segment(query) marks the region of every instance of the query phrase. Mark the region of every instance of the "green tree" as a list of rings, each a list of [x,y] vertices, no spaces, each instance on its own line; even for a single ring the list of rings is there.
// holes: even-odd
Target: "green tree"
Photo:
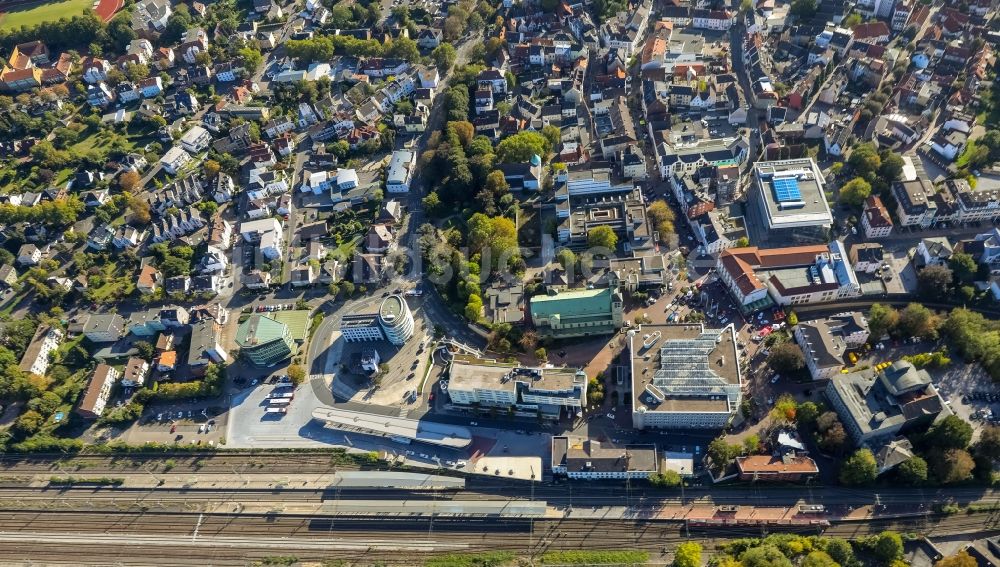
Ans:
[[[535,349],[534,354],[535,358],[540,361],[544,361],[547,360],[547,352],[545,348],[539,348]]]
[[[152,344],[145,340],[136,342],[132,345],[137,349],[139,357],[148,362],[152,361],[155,354],[155,350]]]
[[[661,473],[653,473],[649,478],[650,484],[655,487],[662,488],[668,488],[677,487],[681,485],[683,481],[679,473],[670,469],[666,469]]]
[[[737,456],[738,456],[742,448],[741,446],[728,444],[724,437],[719,437],[710,442],[706,450],[707,455],[715,467],[720,468],[725,466]]]
[[[464,121],[468,119],[469,115],[469,98],[468,89],[462,85],[453,85],[446,93],[446,107],[448,111],[448,120],[453,121]]]
[[[696,542],[686,542],[677,546],[674,556],[673,567],[700,567],[702,563],[702,546]]]
[[[746,550],[740,556],[740,561],[744,567],[793,567],[792,563],[775,545],[766,544],[758,547],[754,547]]]
[[[872,537],[870,542],[871,550],[875,557],[885,564],[889,564],[903,555],[903,544],[901,536],[898,533],[890,531],[885,531]]]
[[[900,316],[898,311],[892,306],[876,303],[874,303],[869,310],[868,317],[868,321],[871,341],[876,342],[886,334],[892,333],[896,328],[899,322]]]
[[[902,463],[898,466],[897,471],[899,477],[902,482],[911,485],[919,485],[925,483],[928,477],[928,466],[926,461],[922,458],[918,456],[913,456]]]
[[[561,265],[564,270],[569,271],[573,270],[576,266],[577,258],[573,251],[567,248],[561,248],[556,255],[556,261]]]
[[[881,165],[881,159],[874,144],[868,143],[856,145],[848,159],[848,163],[857,176],[862,177],[867,177],[878,170]]]
[[[826,541],[825,551],[836,562],[841,565],[848,565],[853,563],[854,555],[854,551],[849,542],[840,538],[828,538]]]
[[[935,339],[937,336],[937,330],[940,325],[940,321],[938,317],[927,308],[919,304],[911,303],[900,313],[899,320],[897,327],[899,334],[905,337],[919,337],[929,339]],[[925,271],[930,268],[925,268]]]
[[[441,206],[441,201],[437,192],[433,191],[426,195],[422,200],[422,205],[429,216],[434,216],[438,213]]]
[[[419,48],[414,40],[400,36],[392,41],[389,46],[386,54],[391,57],[399,58],[412,63],[418,61],[420,58]]]
[[[932,460],[935,474],[939,481],[945,484],[949,484],[963,482],[969,479],[975,466],[974,460],[968,452],[962,449],[952,448],[942,452],[934,451],[939,454]]]
[[[975,446],[975,452],[977,456],[993,460],[1000,459],[1000,426],[992,425],[985,425],[980,433],[980,437]]]
[[[525,130],[503,139],[497,147],[496,154],[499,161],[503,163],[527,163],[535,154],[543,158],[551,151],[552,147],[548,139],[539,132]]]
[[[796,410],[796,420],[800,427],[807,427],[815,425],[815,423],[820,413],[819,408],[815,402],[809,401],[799,404]]]
[[[614,251],[617,244],[618,238],[613,229],[606,225],[602,225],[589,230],[587,236],[588,246],[592,248],[603,248]]]
[[[503,196],[509,194],[510,187],[506,180],[503,172],[499,170],[494,170],[488,174],[487,178],[482,190],[477,195],[477,200],[480,204],[484,212],[488,215],[496,215],[498,211],[497,205]]]
[[[659,232],[660,239],[663,240],[669,235],[675,232],[674,224],[675,218],[673,211],[664,200],[655,200],[647,207],[647,215],[653,228]]]
[[[879,176],[887,183],[901,179],[904,162],[901,156],[897,153],[890,150],[886,150],[881,153],[881,162],[879,170]]]
[[[468,239],[470,247],[474,252],[481,252],[488,248],[491,252],[490,265],[494,267],[499,266],[498,262],[505,262],[517,252],[518,245],[517,240],[516,227],[511,219],[504,217],[490,217],[481,213],[476,213],[468,220]]]
[[[476,294],[471,294],[468,299],[464,312],[465,318],[472,322],[476,322],[480,319],[482,312],[483,304],[480,296]]]
[[[812,551],[801,562],[800,567],[840,567],[840,565],[827,553],[823,551]]]
[[[870,196],[872,188],[869,182],[860,177],[856,177],[841,187],[839,194],[839,202],[851,206],[859,206]]]
[[[559,127],[550,124],[543,126],[541,133],[547,141],[549,149],[552,150],[558,148],[561,141],[561,132]],[[542,157],[545,155],[538,154]]]
[[[843,464],[840,473],[840,480],[843,484],[855,486],[868,484],[874,481],[877,475],[877,464],[874,456],[870,450],[866,448],[857,451],[846,460]]]
[[[929,431],[927,435],[927,440],[929,445],[937,449],[965,449],[971,441],[973,433],[973,428],[969,423],[956,415],[953,414],[948,416],[933,426]]]
[[[951,256],[948,262],[949,268],[951,269],[953,277],[960,282],[969,283],[973,281],[978,271],[978,265],[970,254],[958,252]]]
[[[767,358],[768,366],[780,373],[790,373],[799,371],[805,367],[805,358],[801,348],[796,344],[791,342],[787,342],[771,348]]]
[[[346,299],[353,296],[355,292],[355,285],[351,282],[347,280],[342,280],[339,285],[341,293]]]

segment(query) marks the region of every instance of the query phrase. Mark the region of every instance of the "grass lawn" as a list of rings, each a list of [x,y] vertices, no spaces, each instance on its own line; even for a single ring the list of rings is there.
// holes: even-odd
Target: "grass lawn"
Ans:
[[[119,270],[115,264],[109,263],[101,268],[101,276],[103,280],[99,286],[89,288],[87,295],[92,301],[99,304],[103,304],[117,298],[126,296],[134,291],[134,282],[130,279],[130,275],[124,273],[124,270]]]
[[[350,240],[344,241],[341,245],[334,249],[333,253],[334,257],[343,262],[349,261],[363,237],[362,235],[355,235]]]
[[[32,27],[46,21],[56,21],[63,17],[67,18],[81,14],[92,6],[94,0],[66,0],[59,2],[39,2],[17,6],[14,10],[0,12],[0,29],[18,29],[22,26]]]

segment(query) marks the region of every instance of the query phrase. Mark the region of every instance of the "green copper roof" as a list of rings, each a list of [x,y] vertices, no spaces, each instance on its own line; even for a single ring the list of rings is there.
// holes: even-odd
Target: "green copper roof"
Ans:
[[[555,295],[539,295],[531,298],[531,311],[532,317],[548,317],[554,315],[559,315],[565,317],[577,317],[591,314],[607,316],[611,312],[612,292],[608,287],[598,289],[590,289],[563,291]]]
[[[238,345],[242,348],[250,348],[276,340],[281,339],[286,331],[286,325],[262,314],[254,314],[239,326],[235,339]]]

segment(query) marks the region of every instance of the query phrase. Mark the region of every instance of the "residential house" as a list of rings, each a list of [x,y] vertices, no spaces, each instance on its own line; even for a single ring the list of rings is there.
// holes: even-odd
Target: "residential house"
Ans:
[[[888,237],[891,233],[893,228],[893,223],[887,209],[878,195],[872,195],[867,198],[865,202],[862,214],[861,223],[866,239],[870,240]]]
[[[931,237],[921,239],[916,248],[917,259],[922,262],[922,266],[946,266],[954,252],[953,246],[947,237]]]
[[[191,155],[181,147],[177,146],[173,146],[160,158],[160,164],[164,170],[173,175],[175,175],[185,166],[192,161]]]
[[[857,243],[852,246],[850,253],[850,260],[855,272],[860,273],[872,274],[880,270],[885,263],[885,250],[881,244],[870,242],[864,243]]]
[[[138,32],[147,31],[151,29],[157,31],[163,31],[172,12],[172,8],[170,0],[145,0],[136,4],[131,16],[131,27]]]
[[[615,479],[645,479],[658,473],[659,456],[654,445],[644,445],[620,447],[604,446],[598,440],[584,439],[574,439],[564,436],[553,436],[551,442],[551,469],[553,474],[567,477],[571,479],[592,480]]]
[[[18,275],[16,268],[9,264],[4,264],[0,269],[0,284],[7,288],[11,288],[17,283]]]
[[[110,64],[106,59],[91,57],[87,57],[83,59],[81,66],[82,70],[82,77],[85,82],[89,84],[94,84],[103,82],[107,80],[107,75],[111,68]]]
[[[278,221],[272,218],[243,222],[240,227],[241,235],[247,243],[257,243],[262,254],[269,259],[274,260],[282,258],[283,254],[283,233],[281,225]]]
[[[181,146],[190,154],[197,154],[206,149],[212,141],[212,136],[206,129],[200,126],[193,126],[181,137],[180,142]]]
[[[409,187],[413,177],[416,161],[416,153],[405,150],[397,150],[392,153],[387,172],[386,187],[388,192],[393,193],[405,193],[409,191]]]
[[[143,294],[150,294],[155,293],[162,283],[162,274],[153,266],[146,264],[141,268],[136,281],[136,288]]]
[[[439,46],[443,39],[443,34],[442,30],[434,27],[428,27],[421,30],[420,31],[417,36],[416,41],[420,48],[431,50]]]
[[[370,253],[384,253],[392,250],[395,246],[395,242],[394,237],[388,226],[381,224],[373,224],[370,228],[364,239],[365,250]]]
[[[131,357],[127,360],[121,380],[123,386],[130,387],[138,387],[143,385],[149,374],[150,368],[150,364],[146,361],[137,357]]]
[[[918,226],[925,229],[930,226],[936,216],[938,207],[933,198],[936,192],[930,182],[921,177],[910,181],[895,181],[890,189],[897,203],[897,217],[902,227]]]
[[[17,258],[17,261],[20,266],[36,266],[42,260],[42,252],[35,244],[23,244],[19,250]]]
[[[163,86],[161,77],[156,76],[154,77],[149,77],[140,81],[137,85],[138,90],[144,98],[151,98],[157,96],[163,92]]]
[[[87,95],[87,101],[91,106],[100,107],[104,107],[111,103],[116,98],[114,94],[103,81],[99,83],[88,85],[86,93]]]

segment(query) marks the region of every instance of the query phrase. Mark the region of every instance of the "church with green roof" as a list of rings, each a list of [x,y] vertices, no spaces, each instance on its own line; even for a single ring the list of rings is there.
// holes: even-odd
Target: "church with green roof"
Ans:
[[[615,333],[624,326],[623,298],[617,289],[602,288],[597,289],[564,290],[532,297],[530,301],[530,310],[532,321],[539,335],[554,338],[562,338]]]

